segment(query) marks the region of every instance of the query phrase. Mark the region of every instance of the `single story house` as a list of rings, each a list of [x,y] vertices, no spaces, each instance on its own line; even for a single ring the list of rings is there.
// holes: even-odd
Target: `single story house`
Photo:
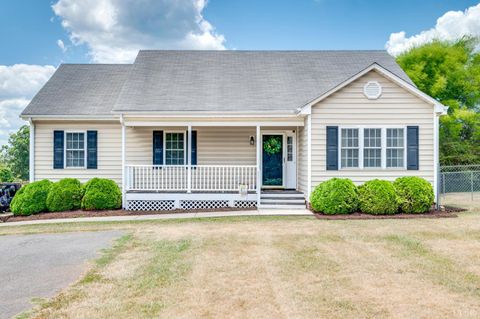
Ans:
[[[412,175],[423,177],[437,189],[439,116],[446,113],[446,108],[436,100],[420,91],[390,55],[383,51],[197,51],[141,50],[133,64],[62,64],[20,115],[31,124],[30,153],[30,180],[50,179],[54,181],[66,177],[74,177],[84,182],[93,177],[112,178],[122,187],[125,209],[142,210],[236,207],[304,207],[313,188],[321,182],[334,177],[347,177],[359,184],[374,178],[393,180],[399,176]]]

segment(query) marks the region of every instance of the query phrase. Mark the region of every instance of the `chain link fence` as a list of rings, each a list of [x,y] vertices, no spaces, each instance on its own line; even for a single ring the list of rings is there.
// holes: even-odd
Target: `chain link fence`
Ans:
[[[440,173],[439,183],[440,203],[443,205],[454,205],[467,204],[467,200],[472,202],[476,201],[480,202],[480,165],[457,165],[455,166],[440,166]]]

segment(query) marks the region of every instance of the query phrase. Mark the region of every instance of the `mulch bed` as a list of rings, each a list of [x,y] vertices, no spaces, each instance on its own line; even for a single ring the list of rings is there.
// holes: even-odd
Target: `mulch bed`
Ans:
[[[188,213],[216,212],[231,211],[235,211],[256,210],[256,208],[236,208],[228,207],[230,208],[209,209],[187,210],[180,209],[160,211],[141,211],[113,210],[87,211],[80,210],[63,212],[47,212],[26,216],[0,216],[0,222],[6,222],[27,221],[34,220],[57,219],[73,218],[92,217],[119,216],[128,216],[151,215],[171,214]]]
[[[447,206],[444,210],[439,210],[431,209],[428,213],[418,214],[405,214],[403,213],[391,215],[372,215],[358,212],[351,214],[328,215],[312,211],[317,219],[330,220],[356,220],[379,219],[403,219],[426,218],[453,218],[458,217],[457,212],[462,212],[467,210],[460,208]]]

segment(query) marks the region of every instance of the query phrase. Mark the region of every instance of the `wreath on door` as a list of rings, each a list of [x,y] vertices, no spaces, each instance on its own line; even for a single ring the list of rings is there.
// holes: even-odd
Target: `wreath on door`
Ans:
[[[271,137],[265,141],[263,147],[264,147],[264,151],[269,155],[274,155],[280,152],[282,147],[281,138],[279,137]]]

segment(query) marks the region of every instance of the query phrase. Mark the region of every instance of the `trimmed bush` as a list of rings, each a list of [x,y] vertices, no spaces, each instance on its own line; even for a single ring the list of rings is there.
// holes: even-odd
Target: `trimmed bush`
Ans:
[[[398,199],[393,183],[383,180],[375,179],[365,183],[358,188],[359,196],[359,207],[362,212],[369,214],[379,215],[394,214],[398,211],[399,206]]]
[[[432,185],[424,179],[419,177],[412,176],[408,177],[401,177],[395,180],[394,185],[399,198],[400,210],[405,213],[424,213],[430,210],[434,202],[434,194]]]
[[[70,178],[64,178],[57,182],[53,183],[48,194],[46,203],[48,211],[52,212],[63,211],[67,211],[81,208],[81,202],[83,194],[82,185],[78,179]]]
[[[357,188],[350,179],[333,178],[320,184],[315,188],[310,197],[310,202],[312,207],[315,211],[324,213],[325,214],[347,214],[356,211],[358,207],[358,193]]]
[[[82,209],[87,210],[96,210],[117,209],[121,207],[122,199],[122,194],[119,187],[114,181],[108,179],[94,178],[84,184],[83,188],[84,190],[84,195],[81,204]]]
[[[47,179],[31,183],[24,186],[16,193],[10,205],[10,208],[14,215],[22,215],[26,216],[41,212],[47,211],[46,203],[47,197],[52,184],[53,183]]]

